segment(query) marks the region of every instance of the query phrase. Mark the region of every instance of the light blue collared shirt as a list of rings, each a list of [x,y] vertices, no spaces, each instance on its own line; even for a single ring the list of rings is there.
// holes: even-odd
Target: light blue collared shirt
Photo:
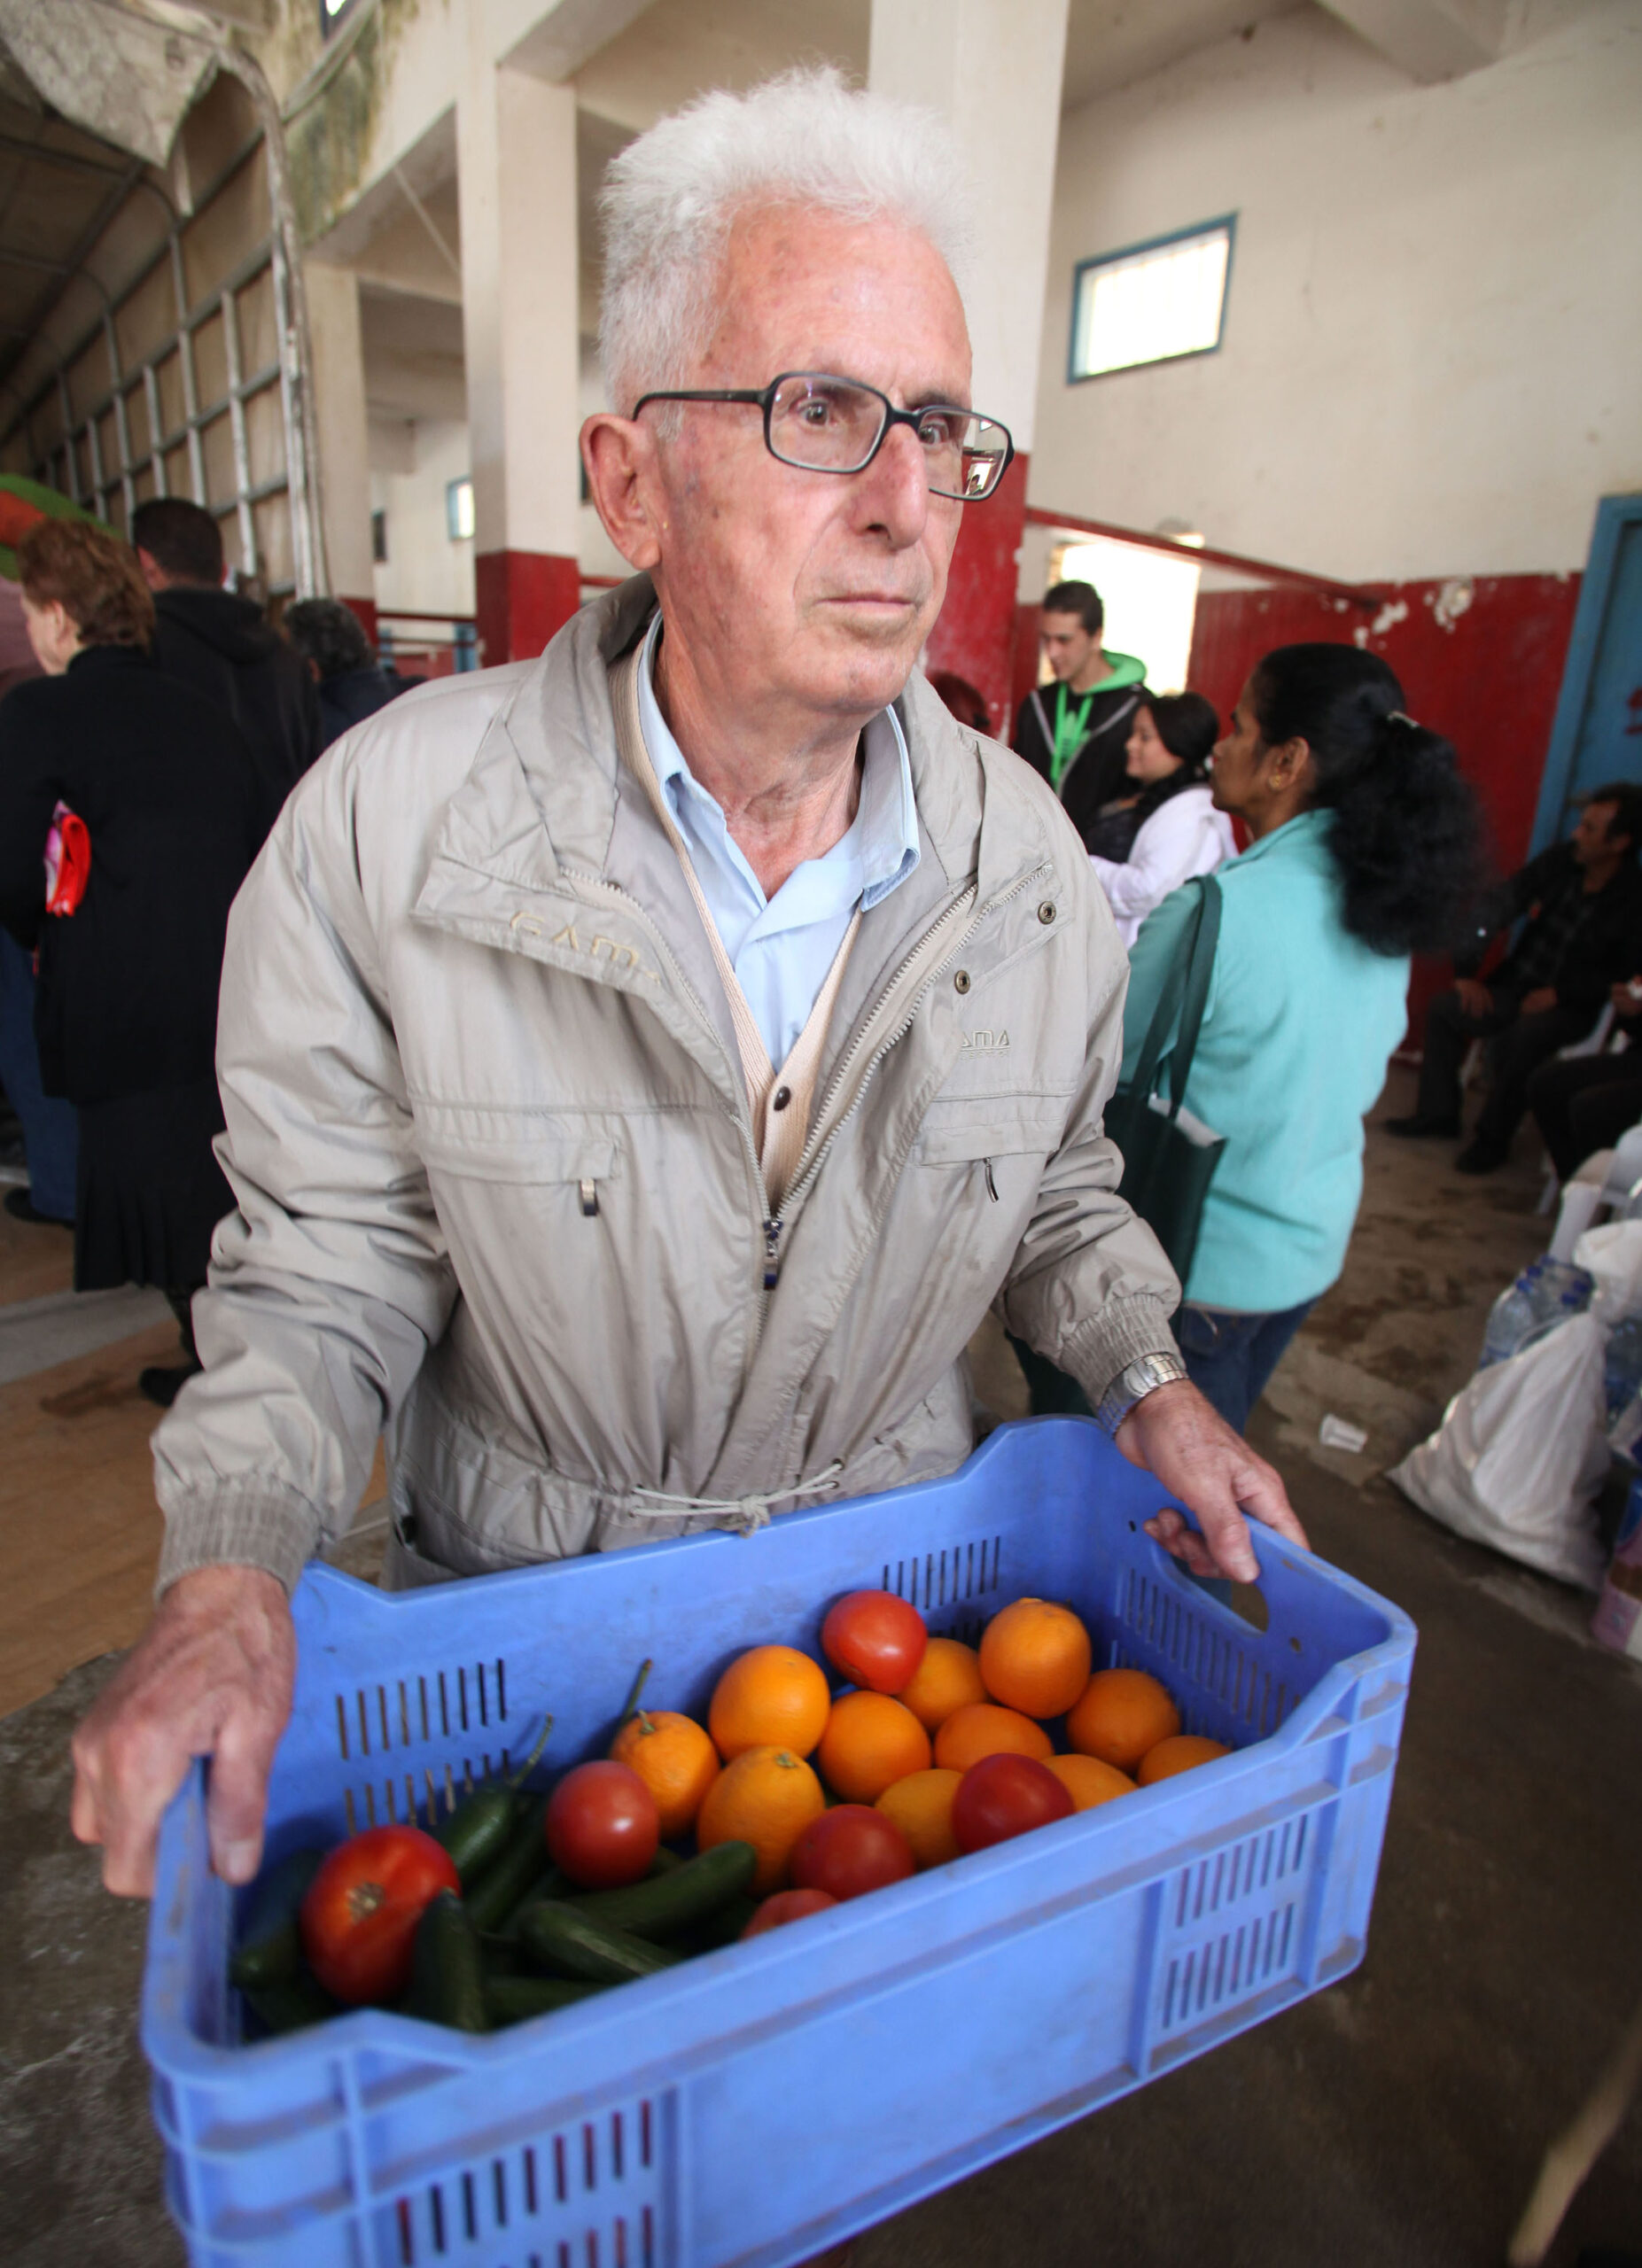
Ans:
[[[882,711],[865,728],[863,767],[858,812],[845,835],[823,856],[800,863],[769,900],[729,831],[721,806],[694,778],[660,711],[653,688],[654,654],[663,625],[658,613],[645,640],[638,685],[641,723],[648,751],[692,860],[708,908],[772,1060],[779,1069],[805,1026],[858,904],[864,912],[879,904],[914,872],[919,861],[918,821],[908,755],[898,719],[891,710]]]

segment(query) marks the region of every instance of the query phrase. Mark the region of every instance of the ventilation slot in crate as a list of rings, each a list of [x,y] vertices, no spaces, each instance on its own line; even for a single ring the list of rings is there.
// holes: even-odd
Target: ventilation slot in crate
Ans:
[[[942,1635],[976,1642],[991,1610],[976,1607],[966,1615],[962,1609],[999,1590],[1002,1541],[1000,1536],[967,1542],[883,1565],[881,1588],[909,1601],[925,1618],[940,1617],[933,1626]]]
[[[387,2210],[387,2235],[378,2256],[396,2268],[658,2268],[660,2254],[658,2106],[647,2099],[576,2124],[541,2140],[409,2192]]]
[[[1159,2031],[1169,2032],[1198,2021],[1234,2002],[1247,1998],[1290,1971],[1298,1901],[1297,1898],[1200,1945],[1182,1949],[1166,1963],[1159,2021]]]
[[[343,1791],[349,1832],[380,1824],[412,1822],[431,1824],[489,1776],[507,1774],[517,1759],[509,1739],[506,1659],[497,1658],[338,1691],[335,1700],[338,1751],[343,1763],[375,1768]],[[471,1750],[436,1766],[390,1763],[395,1751],[464,1739],[472,1741]]]
[[[1172,1588],[1131,1569],[1124,1579],[1120,1612],[1122,1628],[1110,1647],[1110,1666],[1143,1667],[1163,1676],[1180,1707],[1187,1731],[1211,1730],[1204,1720],[1205,1710],[1241,1721],[1257,1741],[1276,1731],[1297,1705],[1303,1693],[1267,1668],[1234,1636],[1213,1626]]]

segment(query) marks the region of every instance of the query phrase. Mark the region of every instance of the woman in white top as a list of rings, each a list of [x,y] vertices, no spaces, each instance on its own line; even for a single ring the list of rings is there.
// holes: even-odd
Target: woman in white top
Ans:
[[[1126,748],[1126,773],[1141,792],[1121,815],[1114,809],[1110,819],[1130,835],[1125,857],[1091,855],[1091,864],[1108,897],[1124,946],[1132,944],[1145,918],[1168,895],[1188,880],[1211,872],[1236,851],[1229,819],[1214,809],[1206,769],[1218,734],[1218,720],[1211,703],[1199,695],[1188,692],[1171,695],[1148,695],[1137,709]]]

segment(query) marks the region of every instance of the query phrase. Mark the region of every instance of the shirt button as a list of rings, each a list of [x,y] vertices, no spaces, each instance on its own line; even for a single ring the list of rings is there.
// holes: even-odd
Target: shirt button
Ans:
[[[788,1107],[791,1099],[791,1091],[788,1086],[782,1085],[776,1090],[772,1099],[772,1107],[776,1111],[782,1111]]]

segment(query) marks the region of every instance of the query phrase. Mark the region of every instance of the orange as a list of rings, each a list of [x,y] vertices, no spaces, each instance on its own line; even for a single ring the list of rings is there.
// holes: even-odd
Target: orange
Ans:
[[[760,1899],[783,1885],[792,1848],[805,1828],[826,1810],[826,1797],[813,1769],[790,1751],[770,1744],[745,1749],[724,1767],[706,1793],[696,1820],[696,1843],[702,1852],[729,1840],[751,1843],[759,1857],[751,1890]]]
[[[916,1771],[890,1786],[876,1800],[875,1807],[892,1820],[905,1833],[920,1869],[941,1865],[961,1854],[952,1826],[953,1801],[963,1774],[954,1769],[939,1767]]]
[[[987,1690],[994,1700],[1036,1720],[1054,1717],[1070,1709],[1088,1682],[1092,1662],[1092,1644],[1085,1624],[1069,1608],[1029,1596],[1007,1606],[989,1623],[980,1641],[979,1666]]]
[[[1047,1768],[1060,1779],[1072,1798],[1075,1810],[1083,1811],[1134,1790],[1134,1783],[1128,1776],[1099,1759],[1081,1754],[1056,1755],[1047,1759]]]
[[[1179,1712],[1164,1687],[1148,1673],[1130,1668],[1112,1668],[1094,1673],[1067,1716],[1066,1733],[1071,1749],[1132,1773],[1156,1743],[1180,1731]]]
[[[750,1650],[733,1661],[720,1677],[710,1704],[709,1728],[715,1746],[727,1763],[753,1746],[781,1746],[805,1758],[814,1750],[827,1723],[831,1700],[826,1674],[813,1658],[786,1645],[765,1645]]]
[[[939,1767],[963,1771],[984,1757],[1000,1752],[1021,1753],[1047,1761],[1053,1751],[1048,1734],[1029,1718],[1011,1709],[984,1702],[962,1705],[942,1725],[935,1739],[935,1760]]]
[[[895,1697],[865,1689],[845,1693],[834,1702],[815,1759],[828,1787],[848,1801],[871,1805],[893,1783],[930,1767],[931,1756],[929,1736],[912,1712]]]
[[[966,1703],[983,1702],[988,1697],[976,1650],[960,1641],[946,1637],[930,1637],[917,1671],[898,1697],[932,1736],[953,1713]]]
[[[1226,1746],[1204,1736],[1175,1734],[1158,1742],[1141,1761],[1137,1776],[1140,1785],[1148,1786],[1232,1752]]]
[[[687,1833],[720,1767],[719,1756],[706,1731],[689,1717],[671,1711],[645,1711],[634,1715],[621,1727],[609,1751],[611,1758],[631,1767],[650,1789],[658,1806],[662,1838],[673,1839]]]

